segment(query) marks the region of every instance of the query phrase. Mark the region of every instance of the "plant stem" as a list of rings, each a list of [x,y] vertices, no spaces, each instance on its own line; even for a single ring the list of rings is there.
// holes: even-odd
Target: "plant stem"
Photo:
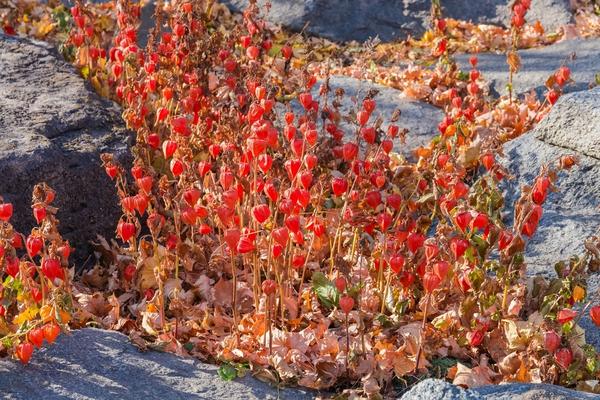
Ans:
[[[349,372],[348,365],[349,363],[350,349],[349,328],[348,313],[346,313],[345,318],[346,338],[346,351],[345,366],[346,372],[349,376]]]
[[[153,246],[153,255],[158,273],[157,279],[159,286],[159,297],[160,305],[159,312],[161,323],[161,330],[164,330],[165,323],[164,296],[164,289],[162,279],[162,265],[160,259],[158,255],[158,245],[156,241],[154,241]]]
[[[235,263],[234,256],[232,250],[231,256],[231,260],[232,282],[232,302],[233,324],[233,328],[236,333],[238,328],[237,317],[237,276]]]
[[[427,294],[425,306],[425,310],[423,312],[423,317],[421,329],[421,335],[419,347],[416,358],[415,367],[413,373],[418,373],[419,366],[421,354],[423,350],[423,346],[425,334],[425,332],[427,317],[428,308],[430,303],[431,294]]]
[[[267,316],[268,322],[269,342],[269,356],[273,355],[272,354],[272,323],[271,319],[272,297],[270,294],[267,298]]]

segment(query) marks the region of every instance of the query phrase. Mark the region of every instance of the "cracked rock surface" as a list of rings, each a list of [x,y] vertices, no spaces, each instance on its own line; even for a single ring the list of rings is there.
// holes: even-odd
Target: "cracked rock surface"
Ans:
[[[36,182],[46,181],[57,193],[55,204],[59,209],[60,231],[76,249],[75,260],[83,261],[89,253],[87,242],[96,238],[96,233],[108,235],[114,231],[120,213],[116,191],[101,167],[99,155],[104,152],[115,153],[120,160],[126,160],[129,153],[127,144],[128,136],[116,104],[100,98],[67,62],[48,44],[23,38],[0,35],[0,95],[2,102],[0,109],[0,192],[5,201],[14,203],[15,212],[12,221],[20,232],[27,233],[35,223],[31,211],[31,191]]]

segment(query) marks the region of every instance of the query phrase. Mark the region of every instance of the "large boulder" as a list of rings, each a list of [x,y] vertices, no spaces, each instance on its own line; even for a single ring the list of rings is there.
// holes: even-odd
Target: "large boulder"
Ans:
[[[521,59],[521,67],[513,79],[513,85],[514,93],[521,94],[533,89],[540,94],[544,93],[546,80],[563,64],[568,66],[571,70],[571,77],[574,82],[567,84],[564,89],[565,93],[583,90],[587,90],[595,80],[597,71],[597,66],[600,62],[600,39],[575,39],[567,40],[548,46],[517,51]],[[509,76],[506,54],[482,53],[477,55],[479,60],[478,68],[482,73],[484,79],[489,82],[491,91],[496,95],[504,95],[508,93],[507,87]],[[470,70],[469,59],[471,54],[463,54],[455,57],[460,67],[465,70]],[[572,55],[576,56],[572,60]]]
[[[484,400],[597,400],[600,396],[590,393],[572,390],[559,386],[547,384],[532,384],[510,383],[511,384],[489,385],[472,389],[476,393]]]
[[[480,396],[470,390],[466,390],[447,381],[439,379],[433,379],[426,379],[412,387],[412,388],[401,397],[402,400],[431,400],[435,399],[454,400],[481,400]]]
[[[596,232],[600,227],[600,88],[592,90],[572,93],[561,97],[549,114],[534,130],[506,144],[503,149],[506,156],[505,165],[516,179],[507,186],[507,202],[510,207],[518,197],[521,185],[532,183],[542,165],[555,163],[564,155],[574,155],[579,158],[579,164],[567,172],[561,173],[557,183],[559,191],[555,193],[550,193],[544,206],[544,213],[538,230],[527,246],[526,260],[531,274],[552,274],[554,263],[582,252],[585,239]]]
[[[154,351],[142,352],[130,343],[128,337],[118,332],[93,329],[81,329],[66,335],[61,335],[53,345],[35,352],[30,363],[24,366],[13,360],[0,358],[0,385],[3,399],[18,400],[41,399],[49,400],[70,399],[75,400],[144,399],[148,400],[171,399],[232,399],[236,400],[273,399],[312,399],[315,395],[303,390],[280,390],[249,376],[231,381],[223,381],[217,374],[217,366],[202,363],[194,359],[180,357],[174,354]]]
[[[412,153],[415,148],[427,144],[434,137],[439,134],[437,126],[444,116],[443,110],[426,103],[408,99],[402,96],[402,92],[393,88],[354,78],[342,76],[331,76],[329,82],[331,92],[328,96],[331,102],[337,89],[343,89],[345,94],[339,109],[346,115],[351,111],[358,111],[362,100],[370,91],[376,91],[375,99],[377,106],[370,120],[372,122],[381,117],[383,122],[382,127],[385,131],[395,111],[400,110],[400,118],[395,124],[408,130],[404,144],[400,144],[398,139],[394,140],[395,145],[394,151],[402,154],[408,158],[412,158]],[[355,128],[342,120],[341,127],[347,135],[354,134]],[[314,99],[318,98],[320,85],[324,82],[320,81],[314,87],[312,94]],[[295,99],[290,106],[297,112],[301,112],[302,108]],[[282,114],[286,111],[285,107],[278,106],[275,110]]]
[[[512,12],[510,7],[514,1],[500,0],[480,0],[476,1],[460,0],[445,0],[441,2],[444,8],[444,15],[455,19],[471,21],[477,23],[493,24],[497,25],[510,26],[510,21]],[[573,14],[568,0],[536,0],[531,2],[530,8],[526,16],[526,20],[531,23],[536,21],[540,21],[547,32],[555,32],[562,26],[573,22]]]
[[[48,44],[22,38],[0,35],[0,96],[2,103],[0,110],[0,177],[0,193],[5,200],[14,204],[15,214],[12,220],[20,232],[27,232],[35,224],[30,207],[32,187],[43,180],[57,191],[56,205],[59,209],[60,230],[76,249],[75,257],[79,262],[88,255],[87,241],[96,238],[96,234],[112,235],[121,211],[113,184],[101,168],[100,153],[113,152],[123,161],[129,153],[127,144],[128,134],[124,127],[117,105],[98,96],[69,64]]]
[[[384,41],[404,39],[410,35],[419,37],[429,26],[431,0],[309,0],[269,0],[272,6],[267,16],[268,21],[296,31],[302,30],[305,26],[308,33],[337,41],[364,41],[377,36]],[[444,15],[463,20],[469,20],[481,23],[508,25],[510,20],[509,0],[445,0],[441,2],[444,7]],[[548,30],[555,31],[562,25],[571,22],[572,18],[568,0],[535,0],[527,17],[531,21],[540,20]],[[238,12],[242,11],[248,6],[248,0],[221,0],[231,9]],[[258,4],[262,6],[267,0],[259,0]]]
[[[409,35],[420,35],[426,30],[430,7],[430,2],[422,0],[312,0],[308,1],[298,0],[269,0],[272,6],[267,15],[267,20],[275,24],[284,26],[295,31],[301,31],[306,25],[306,32],[336,41],[363,41],[377,36],[384,41],[405,38]],[[221,0],[224,4],[234,11],[239,12],[244,10],[248,4],[248,0]],[[258,5],[263,6],[267,0],[259,0]]]
[[[468,390],[455,386],[446,381],[438,379],[426,379],[415,386],[401,397],[402,400],[431,400],[435,399],[454,400],[541,400],[545,399],[550,400],[576,400],[574,399],[587,400],[598,399],[598,395],[576,391],[553,385],[545,384],[522,384],[516,383],[496,385],[489,385],[475,388]]]

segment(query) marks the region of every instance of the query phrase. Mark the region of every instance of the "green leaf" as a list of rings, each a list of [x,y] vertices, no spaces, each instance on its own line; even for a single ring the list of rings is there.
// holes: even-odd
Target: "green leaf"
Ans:
[[[269,56],[274,57],[275,57],[279,55],[283,46],[282,44],[274,44],[271,48],[268,53]]]
[[[18,278],[14,278],[8,275],[3,283],[3,286],[7,289],[14,290],[12,291],[18,292],[22,291],[23,287],[23,285],[20,279]]]
[[[445,377],[449,369],[453,367],[457,364],[457,360],[453,358],[445,357],[440,358],[435,358],[431,360],[430,372],[435,376],[440,377]]]
[[[472,285],[475,290],[479,290],[479,289],[484,281],[485,277],[484,273],[481,269],[477,268],[474,268],[468,275],[469,279]]]
[[[410,304],[408,300],[402,300],[397,302],[395,308],[395,312],[400,315],[404,315],[406,313],[409,308]]]
[[[361,289],[365,286],[364,282],[362,282],[360,283],[355,285],[348,288],[347,291],[348,295],[356,300],[356,299],[360,293]]]
[[[376,63],[372,60],[370,60],[369,67],[370,72],[372,73],[376,73],[377,71],[377,67]]]
[[[312,286],[321,304],[328,308],[332,308],[338,304],[339,298],[339,292],[333,283],[329,280],[326,277],[322,272],[315,272],[312,277]]]
[[[569,321],[569,322],[562,324],[562,332],[567,335],[568,335],[572,332],[575,325],[574,326],[574,321]]]
[[[590,373],[594,374],[597,368],[597,362],[595,358],[593,357],[589,357],[591,358],[587,358],[586,367]]]
[[[475,263],[477,261],[475,257],[475,247],[468,247],[464,255],[467,260],[471,263]]]
[[[237,370],[234,366],[229,363],[225,363],[220,366],[218,370],[218,374],[221,379],[225,381],[231,381],[237,377]]]
[[[384,314],[380,314],[375,317],[375,318],[381,325],[384,328],[388,328],[392,326],[392,321]]]
[[[467,81],[469,78],[469,73],[468,73],[464,71],[459,71],[457,79],[463,81]]]
[[[500,274],[502,275],[504,271],[500,271],[500,265],[498,261],[496,260],[488,260],[484,262],[483,267],[486,271],[497,272],[495,273],[501,272]]]
[[[489,246],[489,244],[483,238],[478,235],[474,235],[471,237],[471,241],[474,246],[477,250],[479,254],[479,256],[483,259],[485,259],[486,252]]]
[[[9,349],[13,347],[13,342],[11,338],[3,338],[1,342],[3,347]]]

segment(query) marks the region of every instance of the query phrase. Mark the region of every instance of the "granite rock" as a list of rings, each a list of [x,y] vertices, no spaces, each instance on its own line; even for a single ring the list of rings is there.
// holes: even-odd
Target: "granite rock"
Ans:
[[[30,363],[25,366],[13,360],[0,358],[0,384],[3,400],[28,400],[33,399],[56,400],[62,399],[83,400],[144,399],[148,400],[181,399],[230,399],[234,400],[273,399],[301,400],[314,398],[314,394],[308,391],[290,389],[280,390],[247,375],[243,378],[224,382],[217,374],[217,366],[202,363],[190,358],[183,358],[173,354],[155,351],[141,352],[129,342],[127,336],[117,332],[86,328],[61,335],[54,344],[35,352]]]
[[[301,31],[306,25],[306,32],[336,41],[364,41],[378,36],[383,41],[403,39],[409,36],[418,37],[429,27],[431,2],[426,0],[269,0],[272,6],[265,18],[272,23],[284,26],[295,31]],[[510,1],[504,0],[442,0],[444,16],[481,23],[503,25],[507,26],[510,22]],[[556,31],[560,26],[572,22],[573,17],[568,0],[537,0],[532,3],[528,16],[529,22],[539,20],[548,31]],[[232,11],[241,12],[248,6],[248,0],[222,0]],[[263,6],[267,0],[259,0],[259,5]]]
[[[564,92],[572,92],[586,90],[594,83],[598,72],[598,65],[600,61],[600,39],[570,39],[548,46],[517,51],[521,59],[521,67],[513,79],[513,87],[515,95],[526,93],[533,89],[540,95],[545,95],[545,82],[561,65],[567,65],[571,70],[571,77],[573,81],[564,87]],[[479,60],[478,67],[483,77],[490,85],[490,91],[496,96],[508,94],[507,86],[509,77],[505,54],[487,53],[476,54]],[[463,70],[470,70],[469,59],[471,54],[463,54],[454,57]]]
[[[383,122],[382,129],[386,130],[392,116],[396,110],[400,110],[400,118],[395,124],[401,129],[409,129],[404,144],[399,143],[398,138],[394,142],[394,150],[411,159],[413,150],[418,147],[427,144],[431,139],[439,134],[437,126],[444,116],[443,110],[426,103],[405,98],[399,90],[350,77],[338,76],[331,76],[329,82],[330,88],[329,101],[333,99],[336,90],[343,89],[345,93],[340,109],[344,115],[351,111],[358,111],[359,104],[369,91],[374,90],[378,92],[374,98],[377,106],[370,119],[370,123],[381,117]],[[355,127],[343,121],[340,126],[349,137],[354,134]],[[317,99],[321,82],[317,82],[312,92],[313,98]],[[290,104],[296,112],[303,112],[300,104],[295,100]],[[285,107],[277,106],[276,110],[281,114],[285,111]]]
[[[99,97],[67,62],[48,44],[22,38],[0,35],[0,95],[4,104],[0,108],[0,177],[0,193],[5,201],[14,203],[15,211],[12,221],[20,232],[27,233],[35,223],[31,210],[31,191],[36,183],[44,181],[57,191],[56,205],[59,209],[60,230],[76,249],[75,260],[84,260],[89,254],[88,241],[96,238],[96,234],[112,235],[121,212],[113,184],[102,169],[99,155],[104,152],[115,153],[123,162],[128,159],[128,135],[116,104]]]
[[[560,173],[557,184],[559,191],[548,195],[539,229],[528,244],[526,259],[531,274],[552,274],[554,263],[580,253],[585,239],[600,229],[600,158],[598,154],[599,139],[597,110],[600,105],[600,87],[591,91],[571,93],[560,98],[551,111],[532,131],[506,144],[503,149],[506,156],[504,164],[516,179],[506,185],[507,203],[509,207],[509,223],[512,216],[512,205],[519,195],[521,185],[532,184],[542,165],[555,163],[564,155],[575,155],[579,160],[579,164],[568,171]]]

